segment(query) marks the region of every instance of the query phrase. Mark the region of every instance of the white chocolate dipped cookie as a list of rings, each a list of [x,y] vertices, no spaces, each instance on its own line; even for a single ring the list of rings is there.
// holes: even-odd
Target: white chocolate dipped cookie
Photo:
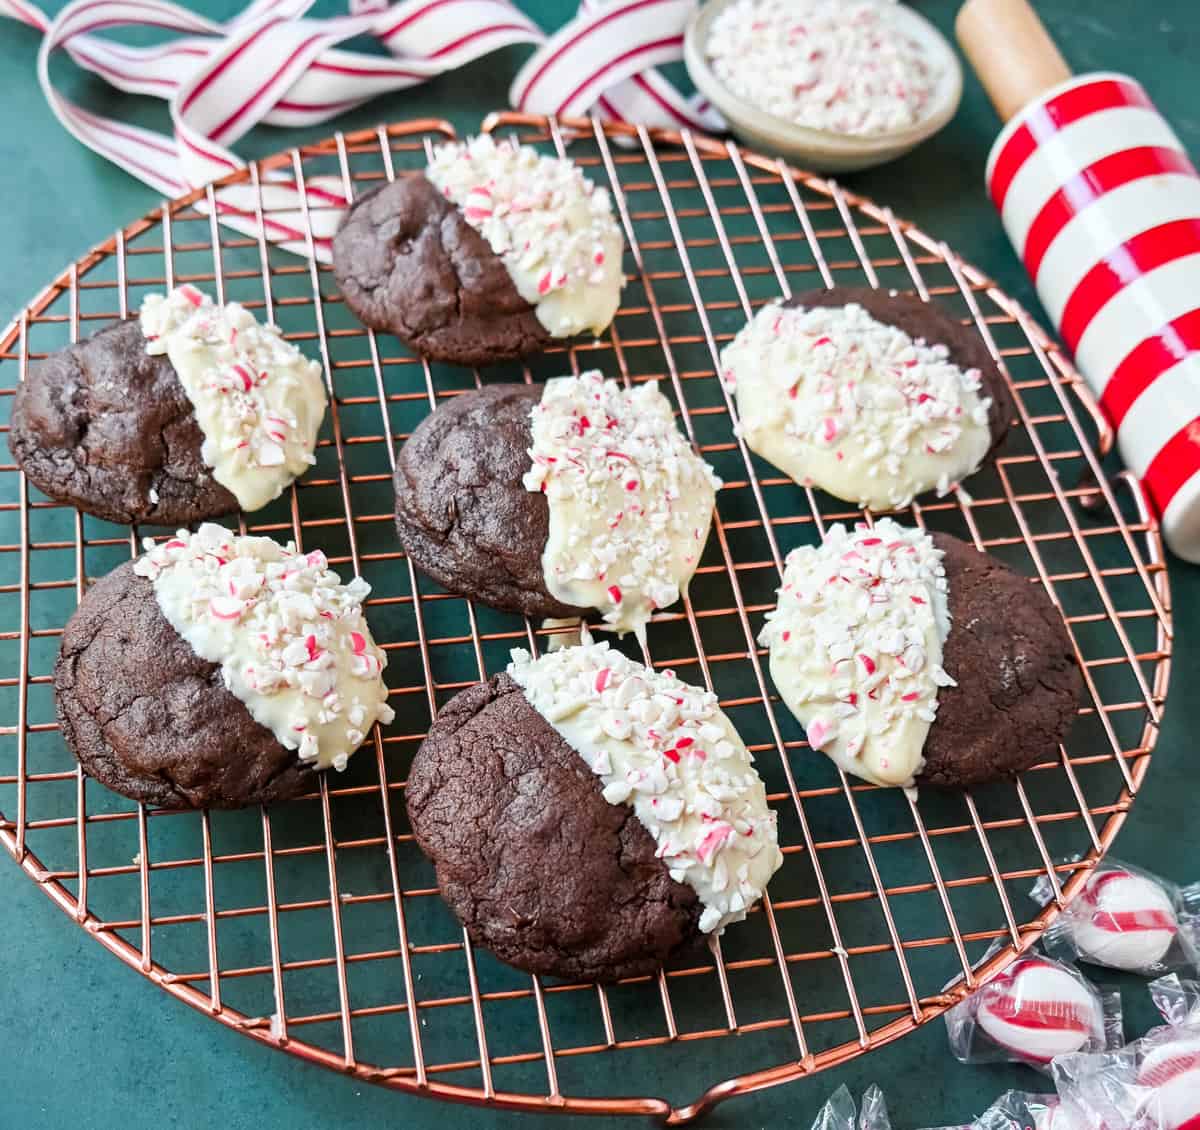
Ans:
[[[552,341],[584,333],[600,334],[608,327],[617,309],[624,280],[621,262],[624,242],[607,189],[595,184],[574,161],[486,135],[438,146],[422,175],[401,177],[354,202],[333,242],[334,269],[348,305],[367,326],[392,332],[430,359],[477,366],[521,357],[544,350]]]
[[[8,446],[30,480],[52,498],[109,521],[176,526],[209,519],[237,510],[254,511],[272,500],[311,465],[327,398],[320,366],[237,303],[219,305],[195,287],[185,284],[168,293],[147,296],[138,317],[123,319],[31,366],[15,395]]]
[[[532,412],[531,468],[522,481],[528,491],[544,494],[549,506],[549,533],[541,559],[548,592],[563,604],[600,609],[606,622],[618,631],[642,632],[655,610],[677,603],[694,573],[708,536],[719,478],[678,431],[670,404],[653,381],[627,389],[591,370],[577,378],[558,378],[547,382],[541,399]]]
[[[693,887],[704,908],[698,924],[703,933],[721,932],[729,923],[742,920],[783,860],[777,846],[776,820],[748,751],[712,694],[679,681],[672,672],[650,670],[602,642],[561,649],[535,660],[525,651],[515,651],[508,672],[534,707],[580,755],[600,780],[604,797],[611,804],[629,804],[657,845],[656,855],[668,866],[672,879]]]
[[[946,577],[939,552],[925,533],[882,519],[874,529],[833,526],[820,547],[800,549],[789,556],[778,608],[770,615],[759,641],[769,646],[771,675],[790,710],[804,726],[811,748],[825,753],[847,772],[882,785],[910,787],[923,767],[926,737],[937,715],[939,690],[955,683],[942,667],[944,644],[950,629]]]
[[[140,322],[150,356],[166,355],[193,405],[203,437],[201,457],[212,470],[213,478],[232,493],[243,511],[261,509],[315,462],[316,439],[327,401],[320,366],[284,339],[278,328],[261,324],[239,303],[218,304],[194,287],[185,284],[164,295],[148,295],[141,307]]]
[[[1013,408],[1004,381],[978,335],[954,321],[937,307],[913,297],[878,290],[835,288],[764,306],[721,353],[721,377],[737,398],[740,431],[749,447],[801,485],[816,487],[870,510],[900,509],[929,489],[944,494],[974,472],[1005,431]]]
[[[705,936],[715,935],[747,916],[782,862],[774,814],[748,751],[712,694],[636,662],[604,643],[585,642],[534,658],[518,649],[506,673],[461,693],[445,707],[413,762],[406,797],[414,835],[437,869],[439,888],[474,940],[521,969],[573,979],[606,980],[649,973]]]
[[[586,331],[597,335],[606,329],[617,309],[623,280],[621,261],[623,242],[607,190],[596,186],[571,159],[545,155],[530,147],[481,135],[464,142],[439,145],[425,175],[487,241],[489,246],[502,260],[518,292],[535,310],[539,321],[550,336],[563,339]]]
[[[797,548],[788,556],[777,608],[770,613],[758,640],[769,649],[771,675],[784,702],[805,728],[811,747],[828,755],[842,770],[882,786],[913,787],[919,780],[944,787],[963,787],[1005,777],[1053,755],[1072,721],[1082,682],[1063,619],[1044,593],[994,559],[945,534],[928,534],[882,517],[873,526],[831,527],[820,545]]]
[[[343,585],[318,549],[306,553],[267,538],[238,536],[214,524],[202,524],[196,533],[181,532],[156,544],[148,541],[146,554],[104,578],[88,593],[66,629],[54,680],[64,736],[87,772],[115,790],[139,800],[171,807],[233,807],[282,799],[315,786],[313,770],[342,769],[376,724],[393,719],[382,674],[387,659],[372,639],[361,606],[370,589],[360,578]]]
[[[398,535],[413,562],[452,591],[536,618],[572,616],[595,607],[615,631],[641,633],[654,611],[676,604],[697,567],[708,536],[719,479],[678,430],[669,402],[652,381],[628,389],[592,370],[577,377],[554,378],[542,386],[492,385],[452,398],[420,424],[398,454],[395,480]]]

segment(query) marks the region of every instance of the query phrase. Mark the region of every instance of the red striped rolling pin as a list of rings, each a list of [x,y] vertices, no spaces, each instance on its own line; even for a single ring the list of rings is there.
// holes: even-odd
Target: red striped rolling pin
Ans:
[[[986,173],[988,191],[1046,309],[1114,428],[1124,462],[1143,482],[1160,515],[1166,540],[1176,555],[1200,563],[1200,178],[1175,134],[1135,79],[1112,72],[1073,76],[1026,0],[968,0],[958,15],[957,36],[1006,124],[991,150]]]

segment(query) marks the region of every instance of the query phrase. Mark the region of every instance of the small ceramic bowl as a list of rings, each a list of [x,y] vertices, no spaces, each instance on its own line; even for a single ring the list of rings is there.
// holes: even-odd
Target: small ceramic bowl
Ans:
[[[901,130],[865,135],[851,135],[808,128],[765,112],[731,92],[712,70],[705,49],[713,20],[732,0],[709,0],[694,13],[685,32],[684,58],[693,83],[723,115],[736,135],[753,148],[785,157],[812,171],[841,172],[868,168],[898,158],[938,131],[954,116],[962,96],[962,68],[949,42],[928,20],[903,4],[889,5],[899,28],[923,46],[940,75],[922,120]]]

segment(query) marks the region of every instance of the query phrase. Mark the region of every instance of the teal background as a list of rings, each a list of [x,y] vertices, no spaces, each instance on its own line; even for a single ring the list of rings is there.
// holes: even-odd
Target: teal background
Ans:
[[[0,953],[0,1128],[224,1126],[229,1130],[286,1125],[298,1130],[352,1121],[354,1125],[566,1125],[555,1120],[443,1106],[349,1081],[247,1040],[171,1000],[73,928],[17,870],[0,860],[0,894],[8,934]],[[35,33],[3,22],[0,38],[0,311],[14,311],[63,265],[107,233],[155,205],[155,194],[78,145],[60,129],[45,103],[34,77]],[[844,181],[947,241],[1035,311],[1038,304],[981,189],[983,163],[998,124],[979,86],[968,76],[962,111],[948,128],[914,154],[881,170],[846,177]],[[1018,1067],[965,1068],[951,1061],[938,1023],[842,1069],[721,1106],[706,1124],[723,1127],[795,1125],[805,1129],[831,1089],[844,1082],[857,1092],[873,1080],[884,1086],[897,1130],[963,1121],[1009,1086],[1038,1090],[1039,1076]],[[1129,5],[1125,0],[1044,0],[1038,7],[1075,69],[1123,69],[1138,75],[1194,154],[1200,151],[1200,121],[1196,108],[1200,21],[1194,0]],[[1181,881],[1200,878],[1200,849],[1193,843],[1194,791],[1186,693],[1197,655],[1200,578],[1192,567],[1171,563],[1176,624],[1174,697],[1148,780],[1116,849],[1121,856]],[[344,129],[424,115],[447,117],[465,132],[489,109],[504,105],[508,83],[527,50],[513,48],[413,91],[385,98],[335,123]],[[63,86],[93,109],[164,126],[162,106],[126,98],[62,65]],[[1152,1021],[1140,980],[1123,980],[1128,1033],[1137,1035]],[[244,156],[267,154],[306,136],[259,128],[238,147]],[[691,1046],[692,1074],[705,1083],[721,1075],[721,1042]],[[559,25],[571,12],[565,0],[526,0],[525,6],[547,29]],[[917,6],[949,32],[956,3],[933,0]],[[206,15],[226,16],[236,3],[204,4]],[[338,6],[320,3],[313,12],[331,14]],[[315,139],[333,128],[321,126],[306,134]],[[675,1071],[688,1060],[672,1056]],[[665,1078],[662,1091],[679,1093]]]

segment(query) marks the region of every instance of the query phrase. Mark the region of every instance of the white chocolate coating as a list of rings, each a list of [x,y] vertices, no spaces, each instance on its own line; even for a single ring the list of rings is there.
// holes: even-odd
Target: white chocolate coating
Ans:
[[[850,135],[866,136],[909,128],[923,118],[940,76],[923,46],[900,30],[891,16],[892,3],[855,0],[736,0],[714,19],[706,47],[714,72],[734,94],[770,114],[809,128]]]
[[[937,688],[954,684],[941,666],[943,645],[950,629],[946,582],[941,555],[927,534],[883,518],[872,528],[832,526],[820,547],[799,547],[788,556],[777,608],[769,614],[758,641],[769,649],[770,673],[786,705],[805,728],[809,743],[848,772],[879,785],[911,787],[923,764],[922,748],[937,711]]]
[[[673,879],[693,887],[704,906],[699,926],[704,933],[719,932],[728,924],[743,919],[783,860],[777,844],[776,818],[748,751],[712,694],[678,680],[672,673],[651,670],[612,649],[607,642],[586,643],[533,658],[526,652],[514,649],[508,670],[531,704],[580,755],[603,782],[605,798],[612,804],[627,804],[650,833]]]
[[[652,381],[627,390],[593,370],[579,376],[551,379],[531,415],[532,467],[522,480],[529,491],[545,493],[549,504],[549,532],[542,560],[547,589],[557,599],[573,606],[598,608],[616,630],[641,632],[655,610],[676,603],[695,571],[708,536],[719,480],[678,431],[669,402]]]
[[[217,524],[205,523],[193,535],[184,530],[157,544],[147,538],[145,554],[133,565],[136,574],[150,579],[163,616],[201,658],[220,664],[225,685],[245,706],[254,719],[273,733],[279,743],[319,769],[342,768],[377,720],[387,725],[393,718],[381,672],[387,659],[372,639],[361,606],[371,589],[360,577],[343,586],[319,550],[304,554],[264,537],[236,536]]]
[[[1171,899],[1165,890],[1151,879],[1117,868],[1106,868],[1094,873],[1067,912],[1073,939],[1082,957],[1112,968],[1134,971],[1149,971],[1166,956],[1178,932],[1178,924]]]
[[[481,233],[504,263],[521,297],[533,306],[543,327],[554,337],[566,337],[586,331],[599,335],[610,323],[617,309],[624,279],[621,264],[623,238],[612,211],[608,190],[594,185],[571,160],[540,155],[534,148],[481,135],[462,143],[448,143],[437,148],[425,175],[461,211],[468,223]]]
[[[770,303],[762,309],[721,353],[721,378],[736,393],[741,432],[748,446],[798,483],[815,486],[866,509],[902,508],[921,492],[934,488],[942,495],[977,469],[992,444],[987,415],[991,400],[980,395],[982,377],[978,370],[961,370],[949,360],[945,346],[927,343],[872,317],[860,306],[801,309]]]
[[[1041,957],[1020,958],[1009,970],[981,989],[976,1019],[981,1029],[996,1042],[1020,1058],[1034,1063],[1045,1064],[1055,1057],[1090,1047],[1097,1049],[1104,1047],[1104,1016],[1098,999],[1083,983],[1064,968]]]
[[[140,320],[149,355],[167,355],[192,405],[204,439],[200,456],[213,470],[213,478],[233,494],[244,512],[261,509],[313,464],[317,435],[327,401],[319,364],[308,359],[273,326],[261,325],[237,302],[219,306],[195,288],[185,285],[165,295],[149,295],[141,305]]]

